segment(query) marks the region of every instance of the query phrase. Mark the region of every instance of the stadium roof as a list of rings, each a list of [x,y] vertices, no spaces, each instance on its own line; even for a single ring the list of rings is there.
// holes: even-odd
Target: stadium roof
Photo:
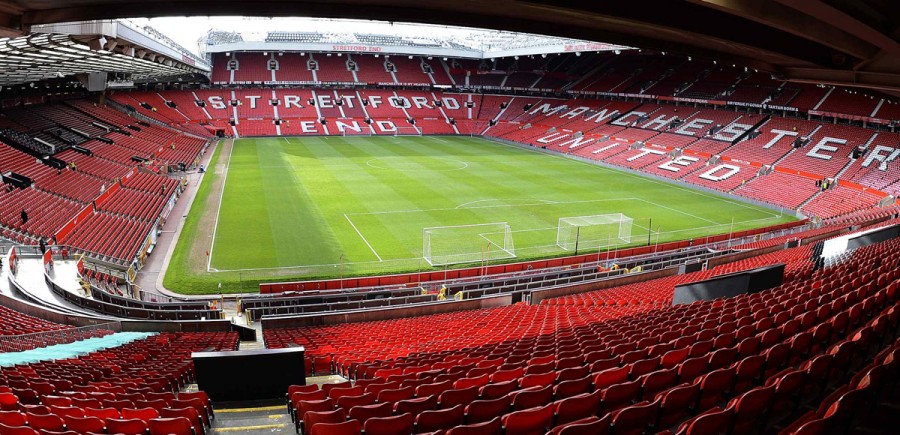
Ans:
[[[681,53],[740,64],[775,73],[789,80],[857,86],[896,91],[900,90],[900,46],[897,31],[900,26],[900,9],[893,0],[648,0],[641,1],[503,0],[484,2],[430,0],[123,0],[0,0],[0,27],[7,32],[25,32],[33,24],[124,17],[149,17],[183,15],[310,16],[444,24],[550,34],[577,39],[594,40],[643,48]]]
[[[206,53],[241,51],[299,51],[358,52],[445,56],[480,59],[507,56],[521,56],[582,51],[602,51],[625,50],[631,47],[582,40],[505,31],[441,26],[437,25],[320,19],[298,21],[297,26],[304,30],[292,31],[271,31],[262,33],[213,30],[204,38],[205,46],[201,47]],[[359,25],[365,25],[367,31],[351,31]]]
[[[90,73],[105,73],[120,74],[121,83],[210,71],[209,66],[201,59],[170,41],[118,21],[104,21],[83,23],[66,23],[32,27],[34,33],[16,38],[0,38],[0,87]]]

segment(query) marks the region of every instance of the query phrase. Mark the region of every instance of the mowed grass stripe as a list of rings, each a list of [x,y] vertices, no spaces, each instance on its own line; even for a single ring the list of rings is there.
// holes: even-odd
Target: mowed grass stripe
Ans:
[[[418,181],[403,173],[374,168],[366,163],[374,156],[399,156],[375,143],[351,143],[337,137],[329,147],[316,147],[312,150],[321,159],[331,159],[338,155],[343,157],[349,162],[355,162],[356,168],[346,165],[331,169],[335,184],[329,187],[342,186],[345,201],[330,200],[333,206],[329,209],[334,217],[347,214],[371,211],[373,207],[416,207],[423,196],[439,195],[439,192],[421,187],[417,188]],[[390,237],[395,228],[391,227],[374,228],[370,225],[365,231],[354,219],[353,223],[361,230],[362,234],[382,257],[405,258],[406,252],[395,248],[402,246]],[[375,260],[374,255],[347,222],[347,226],[352,230],[344,234],[355,236],[355,241],[344,239],[352,245],[362,244],[366,247],[370,258],[360,260],[358,256],[349,255],[357,261]],[[377,235],[381,243],[376,244],[368,238],[373,235]],[[385,172],[391,172],[389,177],[385,177]],[[368,148],[368,152],[363,151],[363,147]],[[359,252],[358,246],[354,251]]]
[[[299,264],[316,264],[337,260],[340,254],[336,254],[338,246],[325,220],[315,208],[316,202],[309,199],[303,184],[298,182],[297,174],[288,160],[283,143],[262,139],[236,141],[231,163],[216,235],[216,249],[213,253],[212,267],[218,269],[228,269],[295,266]],[[231,246],[240,245],[244,249],[218,249],[222,245]],[[310,250],[304,246],[316,246]]]

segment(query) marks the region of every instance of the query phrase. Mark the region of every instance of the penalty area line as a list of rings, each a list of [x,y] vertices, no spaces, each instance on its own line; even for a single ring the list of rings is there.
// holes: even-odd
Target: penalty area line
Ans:
[[[349,216],[345,212],[344,216],[348,222],[364,242],[369,248],[374,255],[375,255],[379,262],[383,262],[383,259],[379,255],[374,249],[367,239],[365,238],[361,232],[352,221]]]

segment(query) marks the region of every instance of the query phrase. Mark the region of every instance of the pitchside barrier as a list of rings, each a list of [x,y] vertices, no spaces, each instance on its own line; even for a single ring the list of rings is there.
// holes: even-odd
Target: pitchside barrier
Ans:
[[[705,237],[662,243],[654,246],[644,246],[616,249],[599,253],[584,254],[540,260],[456,269],[435,270],[400,274],[288,282],[260,283],[259,288],[260,294],[272,294],[295,291],[334,290],[346,288],[372,287],[446,280],[452,280],[505,273],[515,273],[529,270],[576,265],[598,261],[598,255],[601,262],[611,258],[622,258],[702,245],[715,245],[720,244],[737,245],[767,239],[806,230],[811,228],[808,220],[803,220],[754,229],[739,231],[730,234],[721,234]],[[762,234],[768,234],[764,239],[758,237]]]

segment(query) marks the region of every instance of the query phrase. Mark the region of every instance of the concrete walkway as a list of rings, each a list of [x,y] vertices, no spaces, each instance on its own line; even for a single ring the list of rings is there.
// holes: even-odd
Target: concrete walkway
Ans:
[[[137,273],[135,284],[143,291],[177,298],[188,299],[207,300],[217,298],[213,296],[195,295],[184,295],[177,293],[177,289],[166,289],[163,284],[164,273],[172,256],[176,241],[183,227],[200,185],[205,175],[195,170],[178,174],[185,176],[188,182],[183,193],[175,204],[163,228],[152,255],[148,256],[143,268]],[[224,140],[209,146],[201,159],[201,164],[207,168],[216,148],[224,145]]]
[[[17,272],[15,276],[18,283],[28,295],[40,301],[45,306],[57,311],[97,317],[102,317],[98,313],[78,307],[59,296],[49,287],[44,278],[43,261],[39,258],[29,258],[19,258]],[[54,280],[66,290],[78,290],[76,268],[74,261],[54,261]]]

